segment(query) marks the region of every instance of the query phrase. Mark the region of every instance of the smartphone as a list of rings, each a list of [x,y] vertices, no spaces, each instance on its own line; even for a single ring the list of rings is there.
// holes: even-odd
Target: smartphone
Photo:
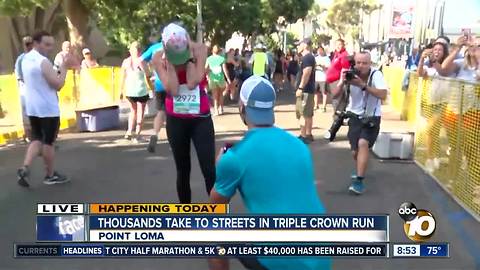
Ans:
[[[222,149],[223,153],[226,153],[228,150],[229,149],[233,147],[235,145],[232,143],[225,143]]]
[[[462,29],[461,31],[463,35],[465,38],[469,38],[471,35],[471,29],[469,28],[464,28],[466,29]]]

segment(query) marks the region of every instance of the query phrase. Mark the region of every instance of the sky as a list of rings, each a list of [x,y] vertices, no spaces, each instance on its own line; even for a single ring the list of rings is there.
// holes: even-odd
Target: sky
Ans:
[[[444,27],[451,28],[457,28],[459,29],[467,27],[471,27],[476,24],[478,28],[480,25],[480,0],[445,0]]]

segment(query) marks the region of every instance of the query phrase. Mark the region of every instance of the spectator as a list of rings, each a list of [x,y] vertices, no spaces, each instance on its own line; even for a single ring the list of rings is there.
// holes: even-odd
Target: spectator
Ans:
[[[449,74],[456,74],[456,78],[464,80],[471,82],[476,82],[480,81],[480,76],[478,76],[480,61],[480,50],[477,46],[470,44],[469,40],[462,36],[458,40],[457,45],[451,51],[449,55],[442,64],[442,68],[446,70],[444,71]],[[467,48],[465,52],[465,59],[456,59],[458,53],[463,47]]]
[[[99,67],[99,65],[93,56],[90,50],[91,49],[85,48],[82,51],[83,56],[84,58],[81,63],[81,68],[94,68]]]
[[[273,77],[274,86],[277,92],[281,90],[283,84],[284,72],[284,61],[285,61],[283,53],[281,50],[277,50],[275,61],[275,71]]]
[[[18,184],[24,187],[28,187],[29,169],[35,157],[39,156],[40,152],[44,160],[46,170],[46,174],[43,183],[49,185],[68,182],[68,178],[58,173],[54,170],[55,150],[53,144],[56,139],[60,124],[60,112],[57,92],[64,86],[67,71],[66,67],[70,65],[70,60],[67,56],[56,72],[47,57],[53,48],[54,44],[54,37],[47,32],[43,31],[38,31],[33,36],[33,49],[23,57],[21,68],[26,89],[25,93],[26,111],[29,118],[32,130],[31,140],[26,153],[23,165],[17,172]]]
[[[30,52],[33,48],[33,41],[31,36],[25,36],[22,40],[24,52],[19,55],[15,63],[15,73],[18,84],[18,89],[19,89],[21,105],[24,130],[25,135],[24,136],[25,141],[29,142],[31,136],[31,131],[28,116],[26,113],[25,94],[26,89],[25,88],[23,72],[22,67],[22,62],[24,57],[26,53]]]
[[[298,59],[298,55],[294,52],[289,55],[289,58],[287,70],[287,76],[290,83],[292,89],[296,88],[295,87],[296,79],[298,73],[299,67]]]
[[[240,103],[239,107],[241,119],[247,125],[248,130],[243,139],[231,148],[220,152],[217,157],[217,179],[210,195],[210,203],[228,203],[238,189],[249,213],[254,214],[321,214],[325,213],[325,209],[316,191],[314,180],[314,170],[312,157],[308,148],[289,133],[274,126],[274,119],[275,91],[270,82],[260,76],[252,76],[243,83],[240,93]],[[331,262],[328,258],[301,257],[283,258],[262,258],[243,258],[239,260],[249,269],[297,269],[308,270],[318,269],[329,270]],[[210,259],[210,269],[228,269],[228,261],[224,259]],[[285,166],[285,157],[288,157],[288,166]]]
[[[430,91],[428,91],[425,103],[422,107],[423,111],[423,115],[427,118],[428,123],[426,131],[429,136],[426,136],[427,156],[425,164],[426,170],[431,173],[435,170],[440,168],[440,161],[437,157],[438,153],[435,153],[435,149],[439,147],[439,134],[442,123],[442,116],[444,113],[448,99],[448,91],[450,90],[446,81],[437,78],[433,78]],[[446,44],[441,42],[434,43],[432,48],[428,47],[423,51],[420,59],[417,74],[425,78],[439,76],[443,74],[442,64],[448,55],[448,48]]]
[[[57,67],[61,66],[65,60],[66,59],[68,58],[71,64],[66,68],[69,69],[79,69],[80,67],[80,62],[71,49],[71,43],[68,41],[64,41],[62,44],[62,50],[55,56],[54,61],[54,65]]]
[[[405,69],[410,70],[416,70],[418,66],[420,58],[419,50],[418,48],[414,48],[413,47],[412,52],[408,57],[406,62]]]
[[[336,42],[336,49],[330,66],[326,72],[326,80],[329,89],[337,88],[336,87],[341,76],[341,69],[347,69],[351,66],[348,60],[348,54],[345,48],[345,43],[343,39],[338,39]],[[334,109],[334,114],[341,98],[342,100],[345,96],[341,95],[336,98],[332,99],[332,105]]]
[[[298,45],[298,51],[302,56],[299,73],[297,81],[296,102],[296,114],[297,118],[300,122],[301,135],[298,137],[306,144],[312,143],[314,139],[312,134],[312,130],[314,109],[315,76],[315,65],[316,67],[315,58],[311,51],[311,47],[312,43],[310,39],[306,38]]]
[[[329,67],[331,62],[329,57],[327,56],[323,47],[319,46],[317,50],[317,54],[315,58],[316,64],[315,78],[316,84],[315,90],[316,90],[315,96],[316,98],[315,104],[316,109],[319,109],[319,103],[320,95],[324,95],[322,97],[323,111],[326,112],[326,108],[327,98],[328,87],[326,83],[326,76],[325,72]]]
[[[226,72],[225,76],[227,80],[227,88],[225,92],[224,93],[225,96],[229,94],[231,100],[234,100],[236,95],[236,91],[238,84],[237,72],[236,71],[240,65],[240,63],[235,59],[234,50],[230,49],[227,54],[226,57]]]

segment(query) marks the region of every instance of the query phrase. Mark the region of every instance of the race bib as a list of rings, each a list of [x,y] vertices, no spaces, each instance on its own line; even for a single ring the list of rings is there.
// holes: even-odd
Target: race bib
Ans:
[[[179,114],[200,114],[200,90],[198,84],[193,90],[189,90],[186,84],[181,84],[179,87],[178,95],[173,97],[174,101],[174,113]]]
[[[211,69],[214,74],[218,74],[222,72],[222,66],[213,66],[215,67],[211,67]]]

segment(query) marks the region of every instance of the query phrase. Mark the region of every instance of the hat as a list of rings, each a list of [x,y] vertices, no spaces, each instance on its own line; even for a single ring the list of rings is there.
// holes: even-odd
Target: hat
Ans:
[[[261,43],[257,43],[259,44],[256,44],[255,49],[259,49],[259,50],[267,48]]]
[[[171,23],[165,27],[162,34],[162,38],[164,46],[166,56],[169,62],[175,65],[180,65],[186,63],[191,57],[189,47],[189,40],[187,31],[182,27],[173,23]]]
[[[275,91],[271,83],[264,78],[256,75],[253,75],[243,82],[240,92],[240,98],[243,105],[245,105],[245,113],[247,121],[255,125],[274,125],[274,109],[276,97]]]
[[[84,48],[82,51],[83,56],[84,54],[88,54],[92,52],[87,48]]]

